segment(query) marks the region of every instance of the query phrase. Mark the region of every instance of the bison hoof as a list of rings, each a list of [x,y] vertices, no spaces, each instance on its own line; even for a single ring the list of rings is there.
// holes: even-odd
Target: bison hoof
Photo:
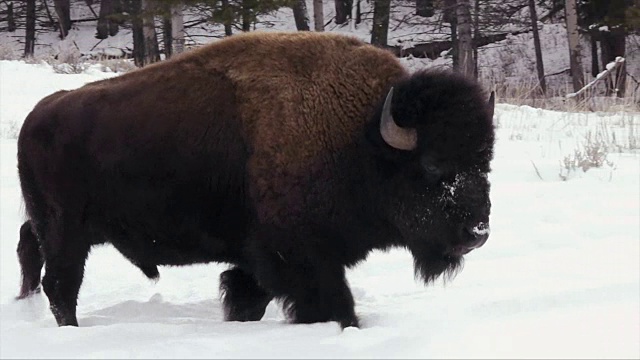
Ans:
[[[66,326],[71,326],[78,327],[78,323],[76,319],[56,319],[57,322],[59,327]]]
[[[342,330],[343,330],[349,327],[358,328],[360,327],[359,322],[357,318],[352,318],[354,319],[349,319],[341,320],[340,323]]]
[[[66,326],[73,326],[78,327],[78,322],[75,313],[75,309],[72,311],[68,309],[62,309],[54,305],[50,307],[50,308],[54,316],[59,327]]]
[[[259,321],[263,316],[265,312],[265,308],[260,307],[260,308],[241,311],[236,310],[232,310],[227,313],[225,317],[225,321],[238,321],[242,322],[251,321]]]

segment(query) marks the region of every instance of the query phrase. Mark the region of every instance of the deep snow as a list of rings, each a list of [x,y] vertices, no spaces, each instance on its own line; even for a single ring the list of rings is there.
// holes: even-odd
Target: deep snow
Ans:
[[[491,235],[485,246],[467,255],[465,267],[454,280],[426,286],[414,281],[411,257],[405,250],[373,253],[367,261],[347,272],[363,327],[341,332],[337,324],[292,325],[286,322],[277,304],[272,301],[262,322],[244,323],[224,323],[218,295],[218,276],[227,266],[215,264],[176,268],[160,268],[161,280],[152,283],[110,246],[95,248],[89,258],[78,307],[79,328],[57,328],[43,293],[20,303],[13,300],[19,289],[19,271],[15,250],[24,213],[16,170],[16,133],[25,116],[40,98],[58,89],[70,89],[113,74],[92,69],[80,75],[55,75],[49,66],[0,61],[0,322],[0,358],[344,358],[640,358],[640,159],[636,153],[610,153],[610,166],[567,174],[567,182],[560,179],[560,163],[588,135],[603,129],[616,133],[623,143],[633,122],[637,133],[640,113],[574,114],[505,105],[497,105],[498,140],[493,165]]]

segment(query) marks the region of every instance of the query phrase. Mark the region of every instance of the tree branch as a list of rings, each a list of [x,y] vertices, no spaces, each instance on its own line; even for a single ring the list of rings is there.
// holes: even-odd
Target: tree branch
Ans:
[[[451,49],[452,45],[451,40],[443,40],[441,41],[433,41],[428,43],[416,44],[415,46],[408,48],[402,48],[399,46],[384,46],[398,57],[405,57],[410,55],[417,58],[429,58],[433,60],[439,57],[442,52]],[[517,35],[531,31],[531,29],[527,29],[518,31],[488,35],[482,35],[472,40],[475,47],[480,47],[506,39],[509,34]]]

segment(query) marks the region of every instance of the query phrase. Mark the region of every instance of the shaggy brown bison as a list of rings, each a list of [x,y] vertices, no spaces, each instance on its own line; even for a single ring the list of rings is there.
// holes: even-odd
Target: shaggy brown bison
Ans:
[[[260,320],[270,299],[279,298],[292,321],[302,323],[337,321],[344,327],[358,325],[353,299],[345,277],[345,268],[365,259],[370,251],[397,246],[409,249],[415,260],[415,271],[426,283],[459,267],[463,255],[487,241],[490,207],[488,175],[494,146],[493,103],[475,82],[448,72],[420,72],[409,75],[391,54],[347,36],[308,33],[258,33],[231,37],[180,56],[111,79],[90,83],[76,90],[56,92],[40,101],[26,119],[18,140],[18,168],[28,219],[21,229],[18,253],[23,275],[20,299],[39,289],[41,267],[46,266],[42,284],[58,325],[77,325],[76,303],[90,246],[109,242],[151,279],[158,277],[157,266],[217,262],[232,264],[220,281],[226,320]]]

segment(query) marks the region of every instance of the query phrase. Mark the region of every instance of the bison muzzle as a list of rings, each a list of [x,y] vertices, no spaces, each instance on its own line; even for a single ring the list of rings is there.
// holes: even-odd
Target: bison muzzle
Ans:
[[[298,323],[337,321],[344,327],[358,325],[353,298],[345,277],[345,269],[365,259],[373,249],[407,248],[415,258],[415,273],[427,283],[443,275],[454,275],[466,253],[484,244],[489,234],[490,201],[488,175],[494,147],[493,102],[476,82],[447,71],[423,71],[409,74],[392,54],[347,36],[310,33],[254,33],[227,38],[168,60],[110,79],[94,82],[72,91],[59,91],[41,100],[26,118],[18,139],[18,167],[27,218],[20,231],[18,255],[22,271],[21,299],[39,290],[41,268],[46,267],[42,285],[58,325],[77,325],[76,304],[90,247],[109,242],[149,278],[158,278],[158,266],[218,262],[232,266],[220,275],[220,285],[226,320],[259,321],[271,299],[279,299],[291,320]]]

